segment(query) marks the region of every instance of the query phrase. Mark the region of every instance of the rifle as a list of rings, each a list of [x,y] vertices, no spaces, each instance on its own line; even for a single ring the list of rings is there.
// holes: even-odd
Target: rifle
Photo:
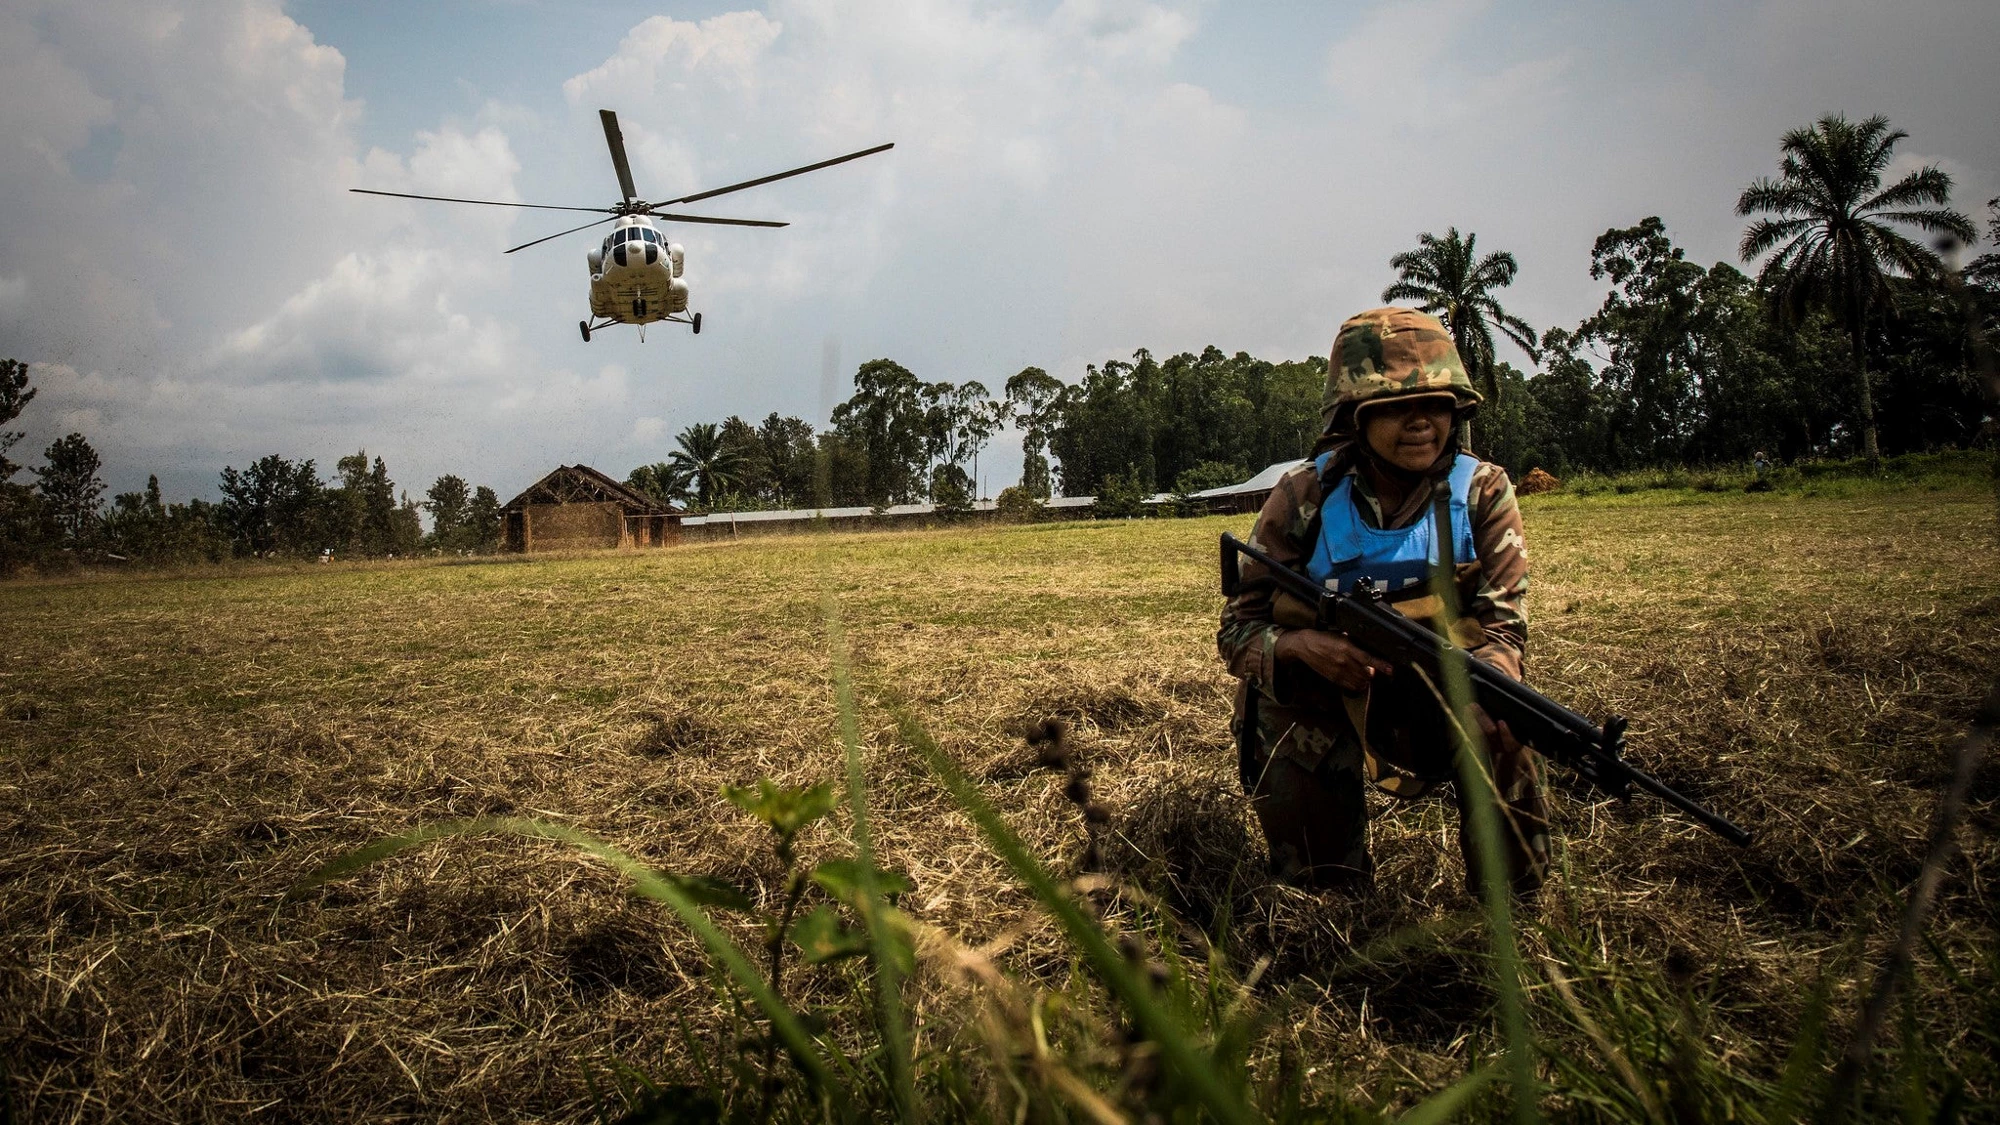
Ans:
[[[1245,554],[1265,567],[1276,586],[1314,609],[1315,628],[1344,633],[1352,642],[1395,667],[1419,667],[1437,686],[1446,683],[1446,670],[1462,668],[1472,687],[1474,700],[1493,719],[1506,724],[1515,737],[1608,795],[1623,800],[1635,786],[1660,798],[1734,845],[1749,846],[1752,834],[1622,759],[1626,719],[1615,715],[1599,726],[1463,650],[1430,629],[1392,609],[1368,579],[1361,579],[1352,595],[1324,588],[1228,533],[1221,534],[1222,593],[1233,598],[1242,586],[1238,556]]]

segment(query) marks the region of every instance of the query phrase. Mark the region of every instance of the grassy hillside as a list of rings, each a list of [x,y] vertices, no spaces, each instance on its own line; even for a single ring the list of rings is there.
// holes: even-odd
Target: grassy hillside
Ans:
[[[901,906],[1040,987],[1074,993],[1073,954],[874,702],[886,691],[906,699],[1045,861],[1070,872],[1084,844],[1083,817],[1021,743],[1030,722],[1064,717],[1112,815],[1103,852],[1124,883],[1097,896],[1112,925],[1150,924],[1149,900],[1168,906],[1167,944],[1200,958],[1198,932],[1227,933],[1227,964],[1256,982],[1266,1020],[1251,1065],[1298,1075],[1308,1096],[1395,1107],[1449,1081],[1492,1046],[1485,968],[1443,800],[1378,807],[1379,891],[1359,902],[1272,885],[1236,784],[1225,728],[1230,685],[1213,654],[1215,537],[1248,517],[780,539],[548,561],[306,567],[234,574],[0,585],[0,1033],[15,1110],[29,1120],[444,1117],[581,1120],[593,1115],[590,1079],[612,1060],[684,1080],[737,1033],[693,938],[605,871],[557,845],[478,838],[415,851],[289,902],[280,896],[326,860],[377,837],[450,816],[539,816],[584,827],[655,865],[775,893],[766,832],[718,797],[723,784],[836,782],[844,775],[821,599],[831,590],[851,643],[878,849],[915,884]],[[1556,781],[1561,871],[1523,929],[1529,962],[1560,958],[1586,995],[1665,995],[1748,1096],[1778,1073],[1815,983],[1831,987],[1836,1041],[1854,1009],[1856,977],[1887,939],[1949,769],[1945,750],[2000,665],[1992,496],[1967,485],[1839,498],[1735,494],[1529,499],[1531,682],[1588,715],[1627,714],[1634,759],[1761,833],[1753,851],[1736,851],[1644,800],[1615,806]],[[1910,1025],[1965,1082],[1978,1116],[1999,1096],[1991,1050],[1995,776],[1989,765],[1918,976]],[[927,961],[910,987],[924,1051],[940,1050],[978,1007],[970,986]],[[801,970],[793,996],[852,1020],[852,971]],[[1552,994],[1538,996],[1537,1034],[1587,1060],[1594,1042]],[[1590,1098],[1553,1068],[1552,1111],[1584,1114]],[[810,855],[838,845],[840,817],[800,839]]]

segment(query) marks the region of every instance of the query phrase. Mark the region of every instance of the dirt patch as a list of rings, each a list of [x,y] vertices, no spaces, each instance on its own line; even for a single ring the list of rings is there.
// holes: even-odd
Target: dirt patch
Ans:
[[[675,711],[658,715],[649,720],[632,744],[632,752],[646,758],[666,758],[692,754],[705,756],[719,749],[722,733],[715,723],[700,714],[689,711]]]

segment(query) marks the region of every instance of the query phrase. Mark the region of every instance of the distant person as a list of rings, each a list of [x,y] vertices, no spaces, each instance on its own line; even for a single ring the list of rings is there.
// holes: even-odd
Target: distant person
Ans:
[[[1451,337],[1438,320],[1416,310],[1382,307],[1347,319],[1334,341],[1321,410],[1323,429],[1312,459],[1282,475],[1258,516],[1250,542],[1316,581],[1346,589],[1366,575],[1407,615],[1427,620],[1439,607],[1426,582],[1436,535],[1451,535],[1461,613],[1457,643],[1510,676],[1520,678],[1527,632],[1523,606],[1528,568],[1520,514],[1507,472],[1462,450],[1459,437],[1479,402]],[[1458,792],[1448,716],[1415,670],[1397,671],[1339,634],[1312,629],[1310,609],[1260,581],[1261,565],[1244,558],[1244,589],[1225,607],[1217,640],[1220,655],[1239,679],[1235,724],[1244,783],[1268,843],[1274,876],[1308,887],[1360,889],[1373,885],[1364,786],[1372,781],[1394,796],[1413,799],[1445,783],[1457,794],[1460,842],[1472,887],[1478,887],[1464,795]],[[1500,832],[1510,884],[1522,895],[1539,889],[1548,860],[1547,816],[1536,756],[1482,713],[1478,717],[1491,751],[1491,771],[1504,801]],[[1436,525],[1439,494],[1448,499],[1449,529]]]
[[[1763,492],[1771,490],[1772,484],[1768,476],[1770,465],[1767,455],[1764,451],[1755,451],[1753,455],[1753,480],[1744,486],[1746,492]]]

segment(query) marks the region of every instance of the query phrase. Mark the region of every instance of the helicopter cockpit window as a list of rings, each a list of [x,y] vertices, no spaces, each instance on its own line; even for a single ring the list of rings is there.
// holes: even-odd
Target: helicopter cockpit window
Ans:
[[[642,236],[645,241],[650,243],[657,242],[657,233],[650,229],[643,229]]]

